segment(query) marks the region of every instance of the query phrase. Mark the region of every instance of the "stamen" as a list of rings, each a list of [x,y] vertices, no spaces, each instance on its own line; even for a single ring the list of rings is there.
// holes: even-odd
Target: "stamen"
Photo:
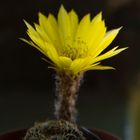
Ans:
[[[86,42],[79,37],[72,41],[73,40],[69,37],[68,36],[65,40],[65,44],[63,48],[62,55],[68,57],[69,57],[73,60],[77,58],[82,58],[87,56],[88,54],[88,46]]]

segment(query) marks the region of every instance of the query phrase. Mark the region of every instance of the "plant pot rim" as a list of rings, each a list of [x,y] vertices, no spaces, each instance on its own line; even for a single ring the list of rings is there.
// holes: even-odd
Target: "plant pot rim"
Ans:
[[[27,130],[29,129],[25,128],[23,129],[19,129],[11,131],[5,132],[1,134],[0,135],[0,140],[22,140],[25,135]],[[97,129],[93,128],[95,129],[87,129],[89,130],[101,138],[101,140],[121,140],[119,137],[115,136],[109,132],[104,131],[104,130]],[[86,139],[88,140],[88,138]]]

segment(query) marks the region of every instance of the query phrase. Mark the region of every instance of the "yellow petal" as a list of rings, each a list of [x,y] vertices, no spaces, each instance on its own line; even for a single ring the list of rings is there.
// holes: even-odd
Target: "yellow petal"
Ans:
[[[84,72],[90,70],[94,67],[100,64],[100,62],[90,65],[86,65],[88,66],[82,68],[82,69],[79,70],[79,72]]]
[[[81,40],[85,39],[85,38],[88,34],[87,30],[88,31],[89,31],[90,23],[90,14],[88,14],[84,16],[80,22],[77,30],[76,37],[78,40],[80,37]]]
[[[71,10],[68,14],[69,16],[71,28],[71,33],[72,39],[74,39],[77,29],[79,20],[78,17],[78,16],[74,10]]]
[[[35,44],[39,46],[43,46],[44,44],[42,39],[39,34],[28,22],[24,21],[28,29],[27,32],[28,35]]]
[[[45,37],[45,33],[47,37],[48,36],[49,39],[48,42],[54,44],[52,45],[56,46],[56,48],[60,46],[62,46],[61,43],[59,36],[58,30],[58,26],[55,18],[53,15],[49,14],[48,18],[41,13],[39,11],[39,21],[40,29],[43,33]]]
[[[115,70],[115,68],[109,66],[105,66],[99,65],[96,66],[92,65],[94,66],[87,70],[107,70],[111,69]]]
[[[58,21],[59,31],[62,43],[63,46],[65,46],[70,43],[69,40],[70,42],[71,34],[71,30],[69,17],[67,12],[64,8],[62,4],[58,13]]]
[[[102,19],[102,12],[99,13],[93,18],[91,22],[93,23],[91,24],[94,24],[100,22]]]
[[[50,26],[51,30],[48,31],[49,34],[52,34],[52,39],[54,44],[60,49],[62,49],[59,47],[62,47],[62,42],[61,42],[58,28],[58,24],[55,18],[52,14],[49,14],[48,19],[49,24],[50,22]],[[47,26],[46,27],[47,29]]]
[[[28,29],[27,31],[28,31],[35,35],[36,36],[38,36],[37,32],[35,30],[28,22],[24,20],[24,22]]]
[[[31,37],[33,36],[35,38],[40,38],[40,37],[36,30],[26,21],[23,22],[26,24],[26,25],[28,29],[27,28],[27,33],[31,39],[33,39]],[[31,35],[31,36],[30,36],[30,35]]]
[[[45,33],[45,32],[41,27],[40,25],[39,27],[39,25],[35,23],[35,25],[34,23],[36,31],[39,35],[39,36],[41,39],[50,43],[52,43],[52,41],[51,41],[49,36],[47,36],[49,35]]]
[[[70,65],[71,65],[72,61],[70,58],[62,56],[61,56],[57,59],[59,59],[60,68],[63,69],[69,69]]]
[[[35,44],[41,48],[45,47],[44,46],[44,41],[39,37],[41,36],[36,36],[31,32],[30,31],[26,33],[28,34],[28,35]]]
[[[71,69],[74,73],[75,74],[76,74],[82,70],[83,68],[88,66],[89,64],[89,58],[77,58],[79,59],[75,59],[72,63],[70,67],[70,71]]]
[[[45,24],[47,21],[47,17],[40,12],[38,13],[39,21],[39,25],[43,27],[43,28],[47,28],[45,26]]]
[[[127,47],[126,48],[117,49],[118,47],[114,47],[114,48],[104,54],[102,54],[102,55],[98,56],[97,57],[93,59],[93,63],[95,63],[102,60],[107,59],[116,55],[128,48]],[[117,49],[117,50],[116,49]]]
[[[59,66],[58,54],[55,48],[52,44],[45,43],[46,46],[43,48],[46,53],[47,53],[47,57],[54,63]]]
[[[58,24],[55,17],[53,16],[55,15],[49,14],[48,19],[51,25],[54,29],[54,30],[58,32]]]
[[[104,38],[101,43],[100,43],[98,47],[96,47],[94,51],[93,56],[94,57],[98,56],[101,52],[109,46],[115,38],[119,32],[121,28],[117,28],[119,29],[110,30],[112,31],[107,32]]]
[[[93,46],[93,42],[94,44],[94,48],[97,43],[95,42],[101,42],[99,41],[103,38],[106,31],[106,29],[104,21],[102,21],[102,12],[101,12],[98,14],[92,19],[89,31],[87,32],[89,32],[88,35],[88,42],[89,46],[92,46],[93,48],[92,44]]]
[[[96,48],[100,43],[104,37],[106,32],[105,22],[104,21],[100,21],[100,22],[97,23],[97,22],[92,26],[91,24],[91,27],[90,32],[88,40],[90,40],[88,42],[89,50],[92,51],[93,55],[95,53],[93,52],[97,49]]]
[[[84,50],[88,49],[87,41],[86,39],[89,33],[88,33],[90,25],[90,14],[88,14],[84,16],[80,22],[78,26],[77,32],[76,33],[75,40],[73,46],[73,47],[78,50],[76,56],[77,58],[82,55],[80,54],[83,53],[83,49]],[[86,55],[86,52],[84,52],[85,53]]]

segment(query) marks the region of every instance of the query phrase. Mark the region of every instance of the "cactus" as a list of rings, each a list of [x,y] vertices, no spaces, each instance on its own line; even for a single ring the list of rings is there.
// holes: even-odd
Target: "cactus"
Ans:
[[[83,134],[78,128],[76,124],[68,122],[69,121],[61,120],[57,120],[59,121],[53,120],[49,120],[51,121],[47,121],[44,123],[37,123],[33,126],[35,127],[30,128],[27,132],[24,138],[24,140],[85,140],[85,136],[84,138]]]

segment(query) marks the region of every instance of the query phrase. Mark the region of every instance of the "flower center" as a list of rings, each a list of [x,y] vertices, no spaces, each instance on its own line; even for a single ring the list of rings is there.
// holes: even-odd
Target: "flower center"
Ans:
[[[73,60],[77,58],[83,58],[87,56],[88,54],[88,46],[86,42],[79,37],[80,38],[76,38],[76,39],[72,41],[71,40],[67,40],[66,39],[65,44],[62,51],[62,55],[70,58]]]

